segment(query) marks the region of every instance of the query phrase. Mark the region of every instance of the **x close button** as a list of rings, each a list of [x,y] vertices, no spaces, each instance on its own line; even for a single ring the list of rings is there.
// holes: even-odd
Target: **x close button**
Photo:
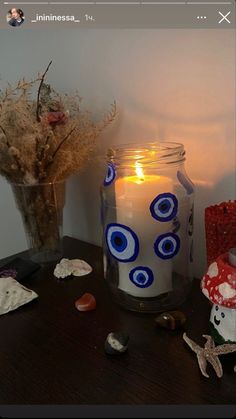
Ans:
[[[221,16],[219,21],[217,22],[220,24],[225,21],[226,22],[230,24],[231,22],[228,18],[228,17],[231,13],[231,11],[227,12],[229,13],[224,14],[220,11],[218,11],[219,15]]]

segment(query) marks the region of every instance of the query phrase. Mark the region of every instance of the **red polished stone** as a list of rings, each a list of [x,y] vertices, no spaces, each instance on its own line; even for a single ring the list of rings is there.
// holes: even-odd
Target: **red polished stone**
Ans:
[[[75,303],[75,307],[80,311],[90,311],[95,309],[96,307],[96,301],[95,297],[92,294],[88,293],[84,293]]]

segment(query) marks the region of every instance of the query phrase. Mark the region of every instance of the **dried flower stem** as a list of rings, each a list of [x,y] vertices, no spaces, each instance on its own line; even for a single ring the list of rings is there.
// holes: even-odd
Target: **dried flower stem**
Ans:
[[[46,69],[41,78],[41,80],[39,86],[37,95],[36,112],[36,116],[37,122],[40,122],[40,94],[45,77],[52,63],[52,60],[51,60],[48,65]]]
[[[66,136],[67,137],[64,137],[57,147],[52,156],[52,160],[53,160],[60,149],[67,140],[75,130],[76,128],[76,126],[74,126]]]

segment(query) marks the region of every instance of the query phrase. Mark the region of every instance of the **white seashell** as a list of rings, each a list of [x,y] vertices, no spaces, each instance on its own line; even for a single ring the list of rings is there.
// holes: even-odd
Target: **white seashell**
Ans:
[[[72,274],[75,276],[83,276],[88,274],[92,272],[92,267],[86,262],[82,260],[78,259],[74,259],[70,261],[70,265],[72,270]]]
[[[12,277],[8,277],[6,278],[0,278],[0,315],[11,311],[16,309],[21,306],[28,303],[39,296],[33,291],[23,286]]]
[[[62,259],[61,259],[60,263],[57,264],[54,270],[54,275],[58,278],[64,278],[71,275],[72,273],[70,265],[70,260],[65,258],[64,258]]]
[[[83,276],[88,274],[92,271],[92,267],[86,262],[82,260],[78,259],[73,259],[71,260],[63,258],[60,262],[60,263],[56,265],[56,267],[54,271],[54,275],[58,278],[66,278],[66,277],[71,275],[78,276]]]

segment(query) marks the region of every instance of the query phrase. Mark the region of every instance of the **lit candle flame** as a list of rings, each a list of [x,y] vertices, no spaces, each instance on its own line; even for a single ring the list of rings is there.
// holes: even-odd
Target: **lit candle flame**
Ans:
[[[140,183],[144,181],[144,174],[142,164],[138,162],[136,162],[135,165],[136,174],[138,178],[137,184],[138,183]]]

